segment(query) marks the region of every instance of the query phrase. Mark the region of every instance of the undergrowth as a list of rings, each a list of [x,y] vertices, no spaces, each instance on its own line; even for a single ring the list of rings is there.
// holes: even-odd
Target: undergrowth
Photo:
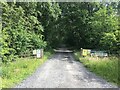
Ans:
[[[45,52],[45,54],[43,58],[42,59],[32,58],[34,57],[23,58],[19,58],[14,62],[13,62],[6,64],[2,63],[2,68],[1,66],[2,70],[2,78],[1,77],[0,79],[2,79],[2,87],[1,85],[0,87],[2,88],[6,88],[15,87],[13,86],[17,84],[30,75],[41,65],[48,59],[49,56],[50,58],[51,54],[50,52]]]
[[[103,58],[93,57],[89,57],[91,56],[84,57],[80,56],[80,53],[78,52],[76,52],[74,53],[76,60],[79,60],[82,64],[83,62],[83,65],[89,69],[91,71],[102,77],[108,81],[116,84],[120,86],[120,78],[118,74],[120,71],[120,69],[117,68],[119,68],[118,64],[120,64],[117,62],[120,62],[120,58],[116,57],[112,57],[114,56],[110,57]]]

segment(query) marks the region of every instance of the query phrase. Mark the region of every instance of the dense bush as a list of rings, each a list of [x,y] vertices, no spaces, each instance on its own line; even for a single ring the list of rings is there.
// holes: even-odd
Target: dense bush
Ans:
[[[2,38],[0,38],[2,49],[0,53],[3,62],[6,62],[11,61],[15,59],[15,56],[30,56],[31,53],[33,49],[50,47],[54,47],[54,48],[63,44],[76,48],[85,48],[98,49],[102,49],[119,54],[120,50],[119,51],[120,45],[120,40],[119,36],[120,32],[119,21],[120,17],[118,12],[119,10],[120,3],[102,3],[92,2],[94,3],[89,2],[71,3],[67,2],[69,3],[43,2],[8,2],[4,3],[0,3],[2,4],[2,28],[1,35],[2,33]]]
[[[118,17],[119,17],[117,10],[118,10],[117,7],[119,4],[117,3],[104,3],[84,2],[78,3],[74,2],[76,3],[60,3],[60,7],[62,10],[62,14],[61,18],[62,20],[58,23],[60,24],[59,26],[61,29],[60,34],[59,32],[60,36],[59,38],[62,38],[63,36],[63,42],[67,42],[65,43],[71,46],[73,46],[76,48],[85,48],[98,49],[102,49],[112,51],[118,51],[119,49],[118,45],[116,44],[120,43],[120,40],[118,35],[120,32]]]
[[[43,35],[44,29],[44,25],[40,24],[46,19],[44,18],[40,19],[41,16],[42,18],[41,14],[45,14],[43,13],[47,11],[45,11],[43,12],[37,5],[39,4],[34,2],[35,3],[30,2],[28,3],[26,2],[22,3],[18,2],[14,3],[13,2],[9,3],[2,3],[2,28],[1,35],[2,33],[1,44],[2,48],[1,53],[0,51],[1,57],[3,62],[7,62],[15,60],[15,56],[30,56],[33,49],[44,48],[45,48],[47,44],[44,40],[44,33]],[[55,12],[51,11],[52,10],[54,9],[51,5],[55,5],[51,3],[45,3],[45,5],[41,3],[39,3],[41,6],[47,6],[47,8],[45,7],[43,7],[47,9],[48,9],[49,13],[47,13],[52,15],[48,17],[52,17],[52,19],[57,18],[52,16],[55,16]],[[51,4],[48,6],[47,5]],[[54,15],[53,14],[54,12]]]

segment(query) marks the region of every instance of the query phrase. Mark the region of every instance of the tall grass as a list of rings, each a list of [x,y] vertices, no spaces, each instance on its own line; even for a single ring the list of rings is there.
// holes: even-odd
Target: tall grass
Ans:
[[[81,53],[77,52],[75,54],[76,59],[83,63],[85,67],[87,67],[90,71],[94,72],[98,75],[102,77],[107,80],[107,81],[112,82],[118,85],[120,85],[120,80],[117,78],[119,77],[118,73],[120,70],[118,69],[119,67],[118,68],[118,63],[120,60],[119,58],[115,57],[100,58],[96,57],[84,57],[80,56],[80,54]]]
[[[9,63],[10,64],[2,64],[2,86],[0,87],[5,88],[15,87],[13,86],[18,83],[24,79],[28,76],[32,74],[37,68],[39,66],[43,64],[51,54],[52,53],[46,52],[43,58],[44,59],[30,58],[18,58],[17,61]]]

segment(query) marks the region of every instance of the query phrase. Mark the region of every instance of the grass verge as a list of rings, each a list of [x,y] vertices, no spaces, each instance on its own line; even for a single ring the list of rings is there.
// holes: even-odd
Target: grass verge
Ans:
[[[48,58],[49,56],[50,58],[51,54],[50,52],[45,52],[44,57],[42,59],[32,58],[28,57],[30,58],[19,58],[14,62],[12,62],[8,64],[2,64],[2,78],[0,78],[2,81],[2,86],[0,86],[0,88],[10,88],[17,84],[30,75],[36,70],[38,66],[42,65]]]
[[[110,57],[104,58],[90,57],[84,57],[80,56],[80,53],[79,52],[75,52],[74,55],[75,55],[75,59],[81,61],[79,62],[83,63],[83,65],[89,69],[91,71],[102,77],[108,81],[113,83],[119,86],[120,86],[120,78],[118,74],[120,71],[120,69],[117,68],[119,68],[118,64],[120,63],[120,59],[116,57]]]

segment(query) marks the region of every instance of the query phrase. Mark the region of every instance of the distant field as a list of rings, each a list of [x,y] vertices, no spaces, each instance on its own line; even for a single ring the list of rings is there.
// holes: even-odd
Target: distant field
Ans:
[[[102,77],[108,81],[114,83],[118,85],[120,85],[120,78],[118,77],[119,75],[118,74],[120,70],[118,69],[119,67],[118,66],[120,59],[116,57],[101,58],[93,57],[84,57],[80,56],[80,54],[81,53],[77,52],[75,53],[74,53],[76,60],[78,60],[83,63],[85,67],[87,67],[90,71],[94,72],[98,75]]]

